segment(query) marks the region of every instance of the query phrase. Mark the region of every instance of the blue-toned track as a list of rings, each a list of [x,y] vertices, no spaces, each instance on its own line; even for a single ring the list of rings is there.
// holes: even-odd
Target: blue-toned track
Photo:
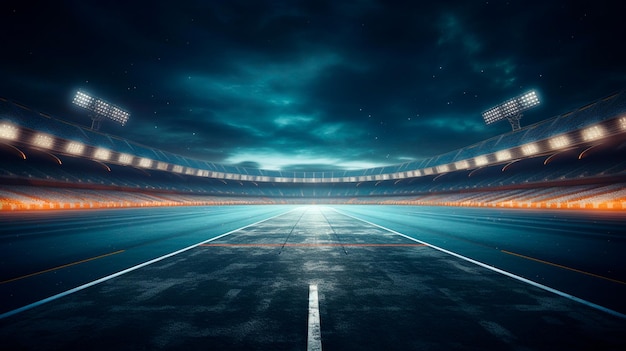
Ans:
[[[625,346],[626,308],[622,298],[626,293],[624,215],[620,213],[509,210],[396,206],[239,206],[16,213],[0,217],[1,285],[0,338],[15,349],[66,348],[117,349],[204,349],[209,346],[218,349],[342,349],[377,350],[393,345],[398,349],[462,350],[467,349],[619,349]]]

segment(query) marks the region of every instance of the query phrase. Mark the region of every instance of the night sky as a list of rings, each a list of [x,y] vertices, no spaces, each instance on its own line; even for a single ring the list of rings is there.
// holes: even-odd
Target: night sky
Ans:
[[[101,131],[161,149],[213,162],[282,170],[316,170],[349,169],[396,164],[457,149],[511,130],[505,121],[485,127],[480,113],[506,99],[536,88],[543,104],[525,113],[522,126],[560,114],[626,87],[626,28],[622,1],[283,1],[82,1],[2,1],[1,14],[0,95],[61,119],[88,126],[90,121],[85,112],[70,103],[78,88],[131,111],[131,119],[125,127],[104,122]]]

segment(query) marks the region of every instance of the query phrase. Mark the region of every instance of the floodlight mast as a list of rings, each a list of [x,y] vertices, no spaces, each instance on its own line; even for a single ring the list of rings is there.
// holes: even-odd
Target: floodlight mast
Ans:
[[[128,120],[130,113],[116,106],[105,101],[105,100],[93,97],[86,93],[78,90],[73,100],[74,104],[89,111],[89,115],[92,120],[91,130],[99,130],[102,121],[106,118],[110,119],[122,125],[123,126]]]
[[[524,94],[506,101],[483,112],[483,117],[486,124],[490,124],[499,121],[503,119],[507,119],[511,125],[513,131],[521,129],[520,125],[520,121],[522,117],[522,112],[531,108],[539,104],[539,100],[535,91],[531,91]]]
[[[509,122],[512,128],[512,131],[516,131],[521,129],[520,121],[522,117],[522,113],[519,113],[515,115],[507,116],[506,118]]]
[[[101,121],[104,119],[103,116],[102,116],[95,114],[90,114],[91,120],[92,118],[91,130],[97,131],[100,129]]]

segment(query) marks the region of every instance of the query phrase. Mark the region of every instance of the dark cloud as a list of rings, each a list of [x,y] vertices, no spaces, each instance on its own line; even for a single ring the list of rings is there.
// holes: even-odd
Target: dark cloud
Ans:
[[[528,89],[538,89],[543,105],[525,114],[523,125],[551,117],[625,87],[626,75],[624,42],[626,30],[622,24],[620,2],[544,1],[434,2],[378,1],[215,1],[91,2],[79,1],[2,3],[0,28],[5,34],[0,62],[0,94],[75,123],[88,124],[88,118],[70,105],[72,93],[79,87],[125,107],[133,113],[127,127],[103,124],[103,131],[169,151],[214,162],[292,170],[327,170],[392,164],[448,152],[509,130],[507,123],[483,126],[480,112]]]

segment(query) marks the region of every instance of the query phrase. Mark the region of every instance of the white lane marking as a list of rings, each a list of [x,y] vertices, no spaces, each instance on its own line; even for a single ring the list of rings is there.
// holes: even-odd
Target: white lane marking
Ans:
[[[342,212],[334,208],[331,208],[338,213],[363,222],[416,242],[426,245],[437,250],[464,260],[504,275],[539,288],[577,302],[620,318],[626,319],[626,314],[622,313],[580,298],[561,291],[533,281],[487,264],[445,249],[428,243],[411,237],[396,231],[354,216]]]
[[[316,284],[311,284],[309,287],[309,303],[308,326],[307,351],[322,351],[321,338],[320,315],[319,313],[318,288]]]
[[[179,250],[159,257],[118,272],[93,281],[49,297],[21,307],[4,313],[0,315],[0,320],[2,319],[30,309],[82,290],[122,275],[171,257],[212,241],[219,239],[244,229],[278,217],[298,209],[296,208],[262,220],[256,222],[236,229],[207,240],[201,242]]]

